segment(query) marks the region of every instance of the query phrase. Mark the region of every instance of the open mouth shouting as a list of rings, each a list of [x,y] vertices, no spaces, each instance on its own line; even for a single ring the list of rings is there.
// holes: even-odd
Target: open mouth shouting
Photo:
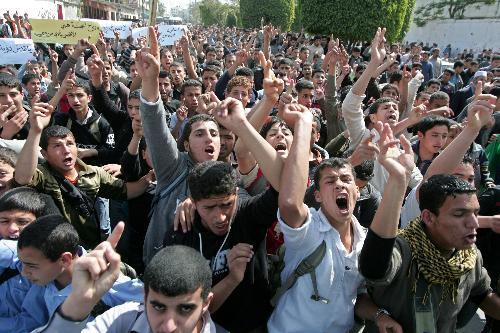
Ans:
[[[342,193],[338,195],[336,199],[336,204],[341,214],[349,214],[349,210],[348,197],[347,193]]]
[[[64,166],[65,166],[69,167],[73,165],[74,161],[72,157],[70,156],[69,156],[63,159],[63,161]]]
[[[204,151],[205,151],[205,153],[209,155],[211,158],[215,157],[215,148],[213,146],[210,146],[206,147]]]
[[[391,113],[387,118],[387,122],[392,123],[394,123],[398,121],[398,118],[396,114],[395,113]]]

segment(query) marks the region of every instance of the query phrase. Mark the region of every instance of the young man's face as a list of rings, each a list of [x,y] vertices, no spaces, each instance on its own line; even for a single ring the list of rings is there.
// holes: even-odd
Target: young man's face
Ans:
[[[127,103],[127,111],[130,118],[132,119],[140,117],[140,100],[136,98],[131,98],[133,99],[129,99]]]
[[[133,80],[135,78],[139,75],[138,73],[136,64],[134,62],[134,64],[130,66],[130,76]]]
[[[416,100],[415,99],[414,106],[418,106],[429,101],[430,97],[430,95],[426,93],[422,93]]]
[[[236,193],[229,193],[231,194],[215,195],[208,198],[198,200],[194,202],[197,211],[201,218],[201,221],[204,227],[211,231],[214,235],[220,236],[225,235],[229,230],[231,220],[235,212],[237,199]]]
[[[170,66],[173,61],[173,57],[171,52],[170,51],[167,51],[163,52],[160,58],[161,65],[164,70],[168,71],[170,70]]]
[[[214,161],[218,159],[220,152],[220,140],[218,126],[212,121],[199,121],[192,124],[190,134],[187,142],[184,142],[185,149],[197,163],[211,160]]]
[[[439,210],[439,214],[436,215],[427,210],[422,211],[422,216],[432,239],[438,248],[445,250],[459,249],[467,249],[472,247],[476,240],[477,230],[479,226],[477,216],[479,209],[479,203],[476,194],[459,194],[448,196]]]
[[[168,77],[164,77],[166,78],[159,78],[159,90],[161,98],[163,101],[167,101],[170,97],[171,96],[172,88],[170,80]]]
[[[440,90],[440,85],[436,83],[432,83],[434,84],[431,84],[427,87],[426,92],[432,95],[435,91],[436,92]]]
[[[19,108],[22,108],[23,95],[22,94],[17,88],[13,87],[13,88],[6,86],[0,86],[0,105],[5,106],[10,106],[15,105]]]
[[[228,69],[234,64],[236,60],[236,56],[232,54],[231,55],[227,55],[225,59],[225,68]]]
[[[154,333],[168,333],[172,332],[187,333],[200,332],[203,324],[202,316],[206,312],[213,297],[212,293],[209,294],[206,300],[203,300],[201,286],[195,292],[173,297],[167,296],[149,289],[145,297],[146,312],[149,325]]]
[[[235,143],[235,136],[233,132],[227,129],[221,127],[220,132],[220,147],[219,160],[220,160],[224,161],[231,153],[234,147]]]
[[[74,170],[77,154],[77,148],[74,137],[72,135],[68,135],[65,137],[60,138],[58,137],[50,137],[48,140],[48,145],[46,150],[42,150],[41,152],[44,157],[51,167],[63,175],[68,174]]]
[[[216,58],[217,60],[221,60],[223,58],[224,54],[224,49],[221,47],[217,48],[216,49]]]
[[[441,81],[445,84],[449,82],[451,78],[451,74],[449,72],[445,72],[442,74]]]
[[[302,73],[305,78],[311,78],[312,74],[312,67],[310,66],[303,66]]]
[[[434,109],[442,107],[449,107],[449,98],[441,98],[437,99],[432,99],[434,100],[430,103],[429,107],[431,110]]]
[[[268,131],[266,134],[265,139],[277,152],[280,157],[285,158],[288,156],[289,150],[293,141],[293,135],[290,129],[289,129],[283,124],[279,123],[275,123]]]
[[[397,90],[393,88],[389,88],[384,90],[381,97],[387,97],[391,98],[395,100],[399,100],[399,95]]]
[[[68,57],[71,56],[74,50],[74,46],[69,44],[65,44],[67,45],[64,45],[63,50],[64,54]]]
[[[279,65],[278,70],[282,72],[286,73],[287,77],[288,76],[291,69],[291,66],[289,64],[283,63]]]
[[[88,110],[88,105],[93,97],[87,94],[83,88],[79,87],[75,87],[67,91],[67,96],[68,102],[71,108],[77,113],[85,114]]]
[[[228,92],[227,93],[226,97],[231,97],[241,101],[242,104],[244,108],[247,106],[250,100],[250,93],[249,89],[243,86],[234,86],[230,89],[232,90]]]
[[[312,80],[313,83],[315,88],[323,87],[326,79],[324,73],[318,72],[314,74]]]
[[[463,72],[464,70],[464,66],[457,66],[455,69],[455,73],[459,74]]]
[[[301,61],[302,59],[302,62],[306,61],[308,59],[309,55],[309,50],[304,50],[300,52],[299,57]]]
[[[298,101],[297,99],[298,104],[305,106],[309,109],[312,105],[313,94],[313,89],[302,89],[297,93],[298,95]]]
[[[198,102],[197,98],[201,95],[202,91],[201,92],[201,87],[195,86],[189,86],[184,88],[184,91],[181,97],[184,104],[188,109],[190,111],[195,111],[198,106]]]
[[[473,165],[468,163],[464,164],[465,163],[460,163],[455,169],[452,174],[457,177],[467,182],[473,186],[475,186],[475,173]]]
[[[355,179],[351,166],[347,165],[340,168],[325,167],[321,172],[319,183],[319,189],[315,191],[315,200],[321,204],[321,208],[330,222],[348,222],[351,220],[353,211],[359,196],[359,190],[355,183]]]
[[[213,61],[217,59],[217,56],[216,52],[212,51],[208,51],[210,52],[207,52],[206,57],[206,62],[208,62]]]
[[[40,92],[40,84],[41,86],[40,79],[38,78],[32,78],[25,86],[25,87],[28,92],[29,96],[34,96],[39,94]]]
[[[183,67],[177,66],[170,66],[170,68],[169,72],[171,76],[173,82],[175,86],[179,86],[183,83],[185,76],[185,72]]]
[[[112,79],[112,66],[110,62],[105,60],[103,68],[102,77],[103,83],[107,83],[111,81]]]
[[[10,182],[13,178],[13,174],[15,169],[11,165],[6,163],[0,162],[0,196],[11,187]]]
[[[36,216],[30,212],[13,209],[14,210],[0,211],[0,238],[5,239],[17,240],[21,231],[29,224],[36,220]]]
[[[379,105],[376,113],[370,115],[370,118],[373,123],[380,121],[383,123],[387,123],[391,126],[394,126],[398,121],[399,116],[398,109],[398,105],[394,102],[389,102],[383,103]]]
[[[212,71],[204,71],[202,75],[202,79],[204,87],[207,89],[206,92],[211,91],[213,91],[218,80],[216,73]]]
[[[64,272],[65,268],[62,257],[54,262],[45,257],[43,253],[38,249],[31,247],[25,247],[18,250],[18,257],[23,264],[22,267],[22,275],[29,279],[32,283],[43,286],[46,285],[55,280]]]
[[[440,126],[435,126],[425,132],[425,134],[419,131],[418,133],[418,137],[420,141],[420,146],[430,153],[436,154],[444,148],[448,135],[448,127],[444,125],[438,125]]]

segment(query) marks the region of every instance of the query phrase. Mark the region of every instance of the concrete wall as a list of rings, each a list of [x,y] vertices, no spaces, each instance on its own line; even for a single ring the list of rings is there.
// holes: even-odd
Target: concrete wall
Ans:
[[[435,41],[442,50],[447,44],[451,44],[452,52],[452,56],[466,48],[471,48],[475,51],[479,51],[485,48],[492,48],[497,51],[500,50],[500,40],[499,36],[500,28],[500,18],[485,18],[483,19],[445,20],[428,22],[424,27],[417,27],[414,23],[405,38],[405,40],[410,42],[414,41],[432,44]]]

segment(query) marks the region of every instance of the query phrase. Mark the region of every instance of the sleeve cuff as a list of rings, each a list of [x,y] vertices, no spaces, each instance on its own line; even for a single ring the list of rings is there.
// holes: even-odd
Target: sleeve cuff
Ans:
[[[147,105],[154,106],[159,104],[160,102],[160,97],[157,98],[159,99],[155,102],[150,102],[146,100],[145,99],[142,94],[142,93],[141,91],[140,97],[140,101],[145,104]]]

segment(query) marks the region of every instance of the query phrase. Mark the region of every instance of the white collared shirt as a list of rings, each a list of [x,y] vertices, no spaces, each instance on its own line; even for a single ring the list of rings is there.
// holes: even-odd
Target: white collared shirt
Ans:
[[[278,210],[278,218],[281,230],[284,235],[286,249],[284,258],[285,267],[281,274],[281,282],[285,281],[303,259],[312,253],[322,241],[326,240],[327,251],[323,260],[316,269],[316,278],[318,286],[319,295],[329,300],[328,304],[312,300],[310,296],[314,293],[310,275],[308,274],[298,278],[294,286],[281,297],[268,323],[268,332],[302,332],[333,332],[337,333],[348,332],[354,323],[354,305],[358,294],[366,292],[364,285],[364,279],[358,271],[358,258],[367,232],[359,223],[353,215],[352,220],[353,237],[352,250],[349,254],[341,241],[338,231],[332,227],[321,210],[310,208],[306,222],[300,227],[296,229],[289,227],[281,218]]]

